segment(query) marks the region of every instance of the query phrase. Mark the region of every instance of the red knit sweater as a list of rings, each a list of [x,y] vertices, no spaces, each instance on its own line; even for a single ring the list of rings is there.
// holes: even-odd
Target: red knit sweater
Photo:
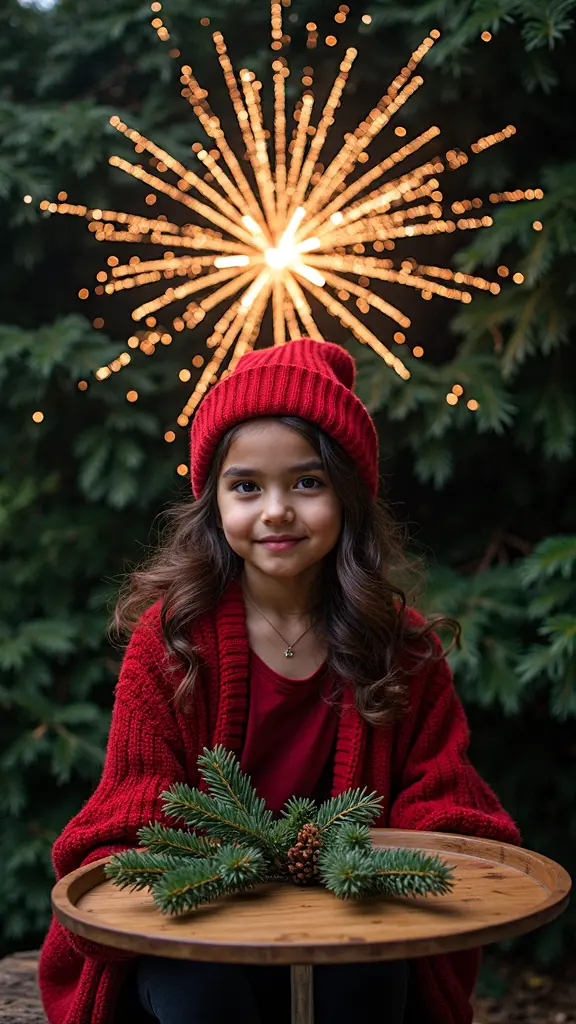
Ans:
[[[247,712],[249,650],[242,591],[234,581],[214,611],[194,624],[193,637],[204,658],[192,708],[182,714],[171,701],[179,673],[169,669],[156,605],[145,614],[129,644],[118,681],[103,776],[96,790],[53,845],[53,862],[58,879],[80,865],[138,843],[137,830],[154,818],[172,824],[161,812],[160,793],[176,781],[198,784],[197,757],[203,747],[220,743],[240,755]],[[411,677],[411,711],[395,727],[369,728],[354,709],[350,689],[339,722],[335,750],[332,795],[351,787],[366,786],[384,798],[378,826],[469,834],[519,844],[518,828],[468,760],[469,729],[447,665],[444,660]],[[111,1024],[131,954],[92,943],[73,934],[53,919],[41,953],[39,975],[42,998],[49,1024]],[[412,967],[425,1013],[417,1024],[472,1024],[470,1001],[480,960],[479,949],[413,960]],[[412,621],[422,620],[411,610]]]

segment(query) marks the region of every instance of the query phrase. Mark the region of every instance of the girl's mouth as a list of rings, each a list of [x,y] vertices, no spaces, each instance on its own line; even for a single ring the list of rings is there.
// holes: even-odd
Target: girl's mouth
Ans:
[[[274,540],[270,539],[258,542],[263,546],[269,550],[276,551],[286,550],[292,548],[304,538],[293,538],[291,539],[284,539]]]

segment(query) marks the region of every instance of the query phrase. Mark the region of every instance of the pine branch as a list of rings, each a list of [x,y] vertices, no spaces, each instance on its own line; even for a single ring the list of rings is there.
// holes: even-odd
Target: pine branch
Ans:
[[[308,884],[320,880],[339,898],[375,896],[444,894],[453,886],[452,871],[437,858],[412,850],[373,850],[370,823],[380,812],[381,798],[365,789],[348,790],[318,807],[312,799],[293,797],[287,801],[278,820],[274,820],[231,753],[218,746],[212,752],[206,749],[198,762],[210,790],[209,794],[179,782],[161,794],[166,813],[184,821],[190,832],[152,821],[137,833],[146,850],[126,850],[112,857],[104,872],[118,887],[150,888],[155,902],[164,914],[178,915],[221,896],[254,886],[258,882],[291,877],[296,884]],[[195,829],[206,830],[207,835],[196,835]]]
[[[291,797],[285,804],[281,812],[281,817],[273,823],[271,834],[274,843],[282,853],[286,854],[287,850],[294,844],[299,831],[306,823],[315,823],[318,810],[317,805],[313,799],[305,798]]]
[[[290,819],[294,825],[299,825],[299,827],[309,822],[315,822],[317,817],[318,809],[316,802],[310,798],[293,797],[288,798],[281,811],[282,818]]]
[[[364,789],[349,790],[326,802],[321,806],[317,814],[316,823],[322,832],[341,822],[348,821],[355,824],[370,824],[381,812],[382,797],[376,797],[375,792],[369,793]]]
[[[243,811],[214,799],[196,788],[192,788],[183,783],[177,783],[161,794],[165,812],[176,819],[182,819],[189,828],[207,828],[213,836],[225,842],[247,842],[272,852],[271,829],[273,818],[271,811],[258,808],[253,815],[248,815]]]
[[[131,849],[113,855],[111,859],[104,867],[105,876],[121,889],[129,886],[134,890],[139,890],[151,886],[167,872],[178,869],[182,862],[181,858],[168,854],[149,853],[145,851]]]
[[[152,893],[155,903],[164,914],[177,915],[193,909],[203,903],[210,902],[227,893],[228,889],[213,858],[193,859],[189,864],[175,868],[158,879],[152,887]]]
[[[164,914],[178,915],[193,909],[203,903],[210,902],[220,896],[250,888],[267,877],[268,865],[260,850],[251,847],[237,848],[233,846],[223,846],[215,857],[191,860],[187,864],[166,872],[162,878],[156,880],[152,888],[154,901]]]
[[[443,863],[437,855],[425,854],[418,850],[402,849],[375,849],[371,855],[371,862],[379,881],[379,891],[392,895],[414,896],[443,895],[451,891],[454,886],[453,869]]]
[[[337,847],[340,849],[356,849],[369,854],[373,848],[371,829],[368,825],[359,824],[345,822],[330,829],[326,836],[324,848],[326,850]]]
[[[341,899],[353,897],[364,897],[372,894],[374,890],[374,874],[369,856],[360,850],[335,847],[324,850],[318,861],[319,877],[326,887],[336,896]]]
[[[205,837],[183,830],[168,828],[157,822],[152,823],[142,828],[137,833],[141,842],[151,853],[172,853],[177,856],[209,857],[214,855],[215,849],[219,844],[218,840]]]
[[[258,797],[249,777],[241,770],[240,765],[233,752],[228,750],[220,744],[210,750],[204,747],[203,754],[198,757],[198,764],[200,771],[206,782],[210,795],[221,804],[229,806],[246,815],[262,815],[266,810],[265,801]]]
[[[437,856],[424,854],[416,850],[395,849],[391,850],[381,849],[367,853],[357,848],[348,849],[344,846],[335,845],[324,851],[318,862],[320,877],[328,889],[341,899],[353,897],[360,898],[382,895],[417,896],[442,895],[450,891],[454,885],[452,869],[442,863]]]

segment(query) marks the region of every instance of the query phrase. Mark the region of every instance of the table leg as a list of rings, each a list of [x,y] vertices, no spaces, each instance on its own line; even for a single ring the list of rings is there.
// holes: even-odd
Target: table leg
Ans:
[[[314,1024],[313,981],[313,965],[291,965],[291,1024]]]

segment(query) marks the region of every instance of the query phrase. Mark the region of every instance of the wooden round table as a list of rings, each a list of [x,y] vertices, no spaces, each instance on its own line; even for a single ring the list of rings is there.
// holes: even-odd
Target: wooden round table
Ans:
[[[480,946],[534,930],[557,917],[568,905],[572,879],[560,865],[540,854],[496,841],[444,833],[375,829],[372,836],[377,847],[414,848],[441,856],[454,870],[455,888],[445,896],[340,901],[322,887],[295,887],[291,882],[262,884],[251,891],[223,898],[180,917],[164,916],[156,907],[148,891],[120,890],[104,877],[105,858],[80,868],[61,879],[53,889],[52,902],[57,919],[70,930],[96,942],[140,954],[225,963],[291,965],[292,1024],[313,1024],[313,965],[420,957]]]

